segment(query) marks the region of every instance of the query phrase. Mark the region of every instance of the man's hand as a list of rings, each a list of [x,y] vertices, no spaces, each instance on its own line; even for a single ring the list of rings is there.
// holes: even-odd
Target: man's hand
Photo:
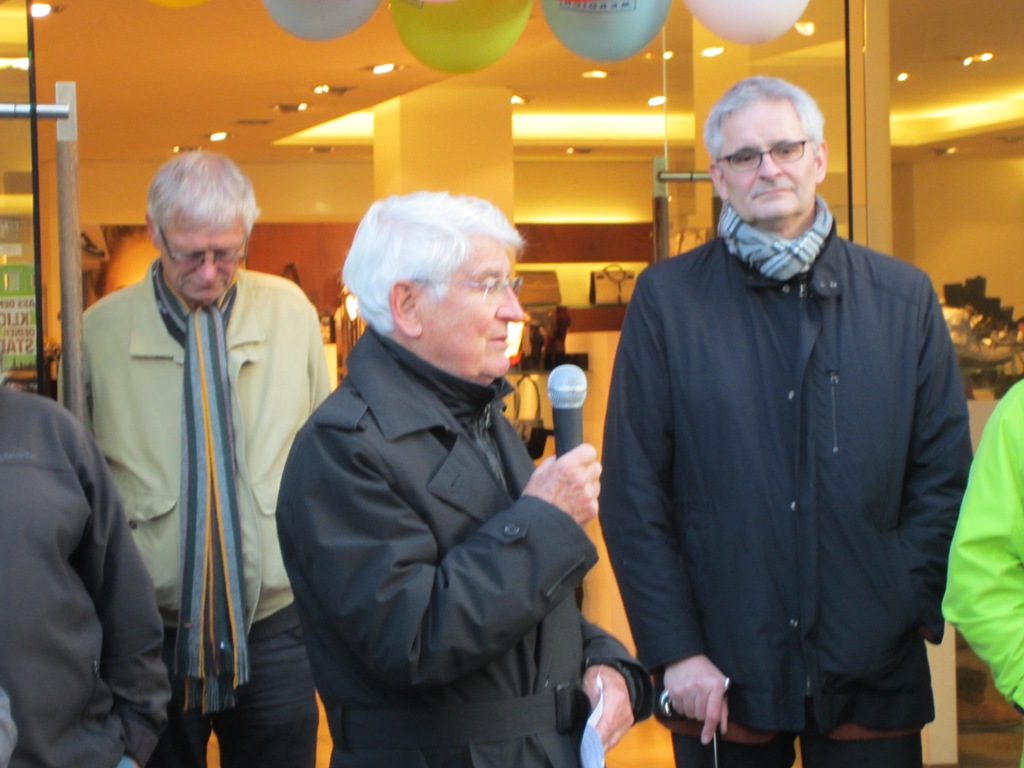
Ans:
[[[680,714],[704,723],[701,738],[702,744],[710,744],[717,727],[723,735],[727,732],[728,720],[728,703],[725,697],[727,677],[705,655],[700,654],[677,661],[665,667],[664,684],[670,696],[673,709]]]
[[[560,508],[582,527],[597,515],[600,486],[601,465],[597,460],[597,451],[591,444],[582,444],[559,458],[549,457],[536,469],[524,489],[523,495],[533,495]]]
[[[601,739],[605,752],[613,748],[629,730],[634,722],[633,710],[626,682],[621,673],[613,667],[602,665],[595,665],[587,668],[582,681],[582,688],[590,700],[593,708],[601,697],[597,687],[597,678],[600,674],[603,687],[604,702],[602,715],[595,727]]]

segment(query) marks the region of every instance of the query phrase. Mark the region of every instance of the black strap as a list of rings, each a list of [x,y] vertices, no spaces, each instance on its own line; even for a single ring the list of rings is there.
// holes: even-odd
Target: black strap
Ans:
[[[346,707],[332,708],[332,736],[342,749],[416,749],[515,739],[550,731],[568,733],[589,714],[589,700],[577,685],[563,685],[554,690],[528,697],[443,707],[366,709]]]

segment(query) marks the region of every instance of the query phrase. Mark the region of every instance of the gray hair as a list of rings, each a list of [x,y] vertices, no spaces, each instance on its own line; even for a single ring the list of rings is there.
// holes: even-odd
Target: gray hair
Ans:
[[[725,120],[739,110],[763,101],[787,101],[793,106],[803,130],[815,145],[821,144],[824,133],[824,117],[814,99],[800,87],[779,78],[760,76],[754,76],[740,81],[731,87],[712,108],[706,120],[703,137],[706,149],[714,163],[720,158],[723,143],[722,130]]]
[[[473,254],[475,237],[490,238],[506,246],[515,258],[523,248],[523,237],[495,205],[484,199],[441,192],[420,191],[405,195],[391,196],[373,203],[359,224],[343,268],[343,282],[359,301],[359,311],[368,324],[381,333],[388,334],[395,330],[388,297],[392,287],[399,280],[442,281],[449,279]],[[437,299],[444,296],[448,286],[436,283],[433,287]]]
[[[259,214],[251,181],[230,158],[219,154],[201,151],[190,151],[175,156],[160,168],[150,184],[146,210],[151,220],[159,227],[204,228],[219,229],[233,227],[240,222],[248,236]]]

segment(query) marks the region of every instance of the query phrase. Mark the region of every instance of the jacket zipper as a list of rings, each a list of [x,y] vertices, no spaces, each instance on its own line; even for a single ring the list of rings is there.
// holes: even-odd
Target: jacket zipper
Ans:
[[[832,453],[834,454],[839,452],[838,437],[837,389],[839,381],[839,375],[837,371],[831,369],[828,373],[830,384],[831,412],[833,442]]]

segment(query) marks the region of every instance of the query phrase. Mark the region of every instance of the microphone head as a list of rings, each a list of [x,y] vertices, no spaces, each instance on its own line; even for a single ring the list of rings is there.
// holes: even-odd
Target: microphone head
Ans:
[[[572,409],[581,408],[587,395],[587,380],[586,375],[582,369],[575,365],[569,364],[563,364],[554,368],[549,375],[547,387],[549,399],[554,409]]]

